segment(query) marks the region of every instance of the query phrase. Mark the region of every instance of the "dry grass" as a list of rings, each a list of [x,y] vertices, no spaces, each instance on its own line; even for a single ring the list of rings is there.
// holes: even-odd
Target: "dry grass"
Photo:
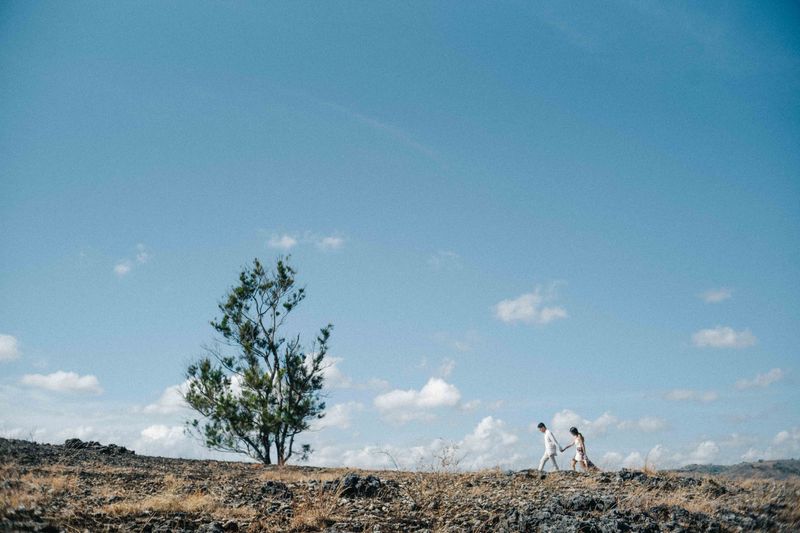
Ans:
[[[403,486],[407,495],[422,512],[422,514],[430,523],[432,530],[436,532],[444,530],[448,517],[456,513],[458,509],[458,501],[463,501],[463,493],[478,494],[483,490],[471,481],[478,479],[478,474],[459,472],[459,464],[463,458],[459,454],[457,446],[443,440],[440,448],[428,463],[419,462],[415,470],[404,474],[406,481]]]
[[[331,525],[341,518],[338,512],[339,502],[342,495],[341,487],[334,491],[326,491],[319,489],[307,499],[297,504],[293,508],[293,513],[290,527],[292,531],[317,531]]]
[[[137,500],[127,500],[106,505],[101,510],[108,514],[113,516],[141,514],[146,511],[172,513],[176,512],[197,513],[213,513],[219,509],[219,502],[210,495],[201,491],[186,492],[184,488],[184,481],[171,474],[167,474],[161,481],[162,489],[159,493]],[[120,496],[114,490],[116,496]]]
[[[173,513],[178,512],[196,513],[201,512],[214,512],[218,507],[217,503],[210,495],[198,492],[187,494],[164,493],[148,497],[138,501],[129,501],[119,502],[107,505],[102,508],[104,512],[112,516],[129,515],[136,515],[148,511]]]
[[[265,469],[258,475],[258,479],[262,481],[279,481],[285,483],[298,483],[307,482],[311,480],[323,481],[329,481],[337,479],[354,470],[340,469],[325,469],[309,470],[301,468],[287,467]]]
[[[16,467],[4,465],[0,470],[0,478],[8,483],[7,488],[0,489],[0,514],[5,514],[10,510],[23,506],[27,508],[37,505],[46,503],[56,497],[75,489],[77,482],[75,475],[54,472],[52,468],[47,468],[22,474]]]
[[[174,513],[207,514],[220,518],[253,519],[257,514],[255,510],[246,506],[236,508],[225,506],[221,501],[205,491],[188,489],[184,480],[172,474],[167,474],[159,481],[160,489],[158,493],[142,498],[127,498],[115,488],[104,487],[98,490],[98,494],[109,496],[118,496],[126,499],[102,506],[101,511],[111,516],[120,516],[139,515],[146,512],[167,513]]]
[[[777,482],[773,480],[759,479],[748,479],[734,482],[740,489],[748,493],[748,498],[752,506],[765,506],[778,501],[788,502],[788,506],[779,513],[784,521],[793,526],[795,530],[800,531],[800,485],[800,481],[794,479]]]
[[[725,494],[719,495],[711,488],[720,486],[721,479],[710,476],[700,476],[702,484],[698,486],[680,487],[670,490],[664,490],[645,487],[629,488],[619,500],[619,508],[639,511],[661,505],[679,507],[691,512],[712,515],[722,509],[729,509],[746,514],[768,505],[778,502],[800,502],[800,481],[780,481],[752,479],[740,480],[724,480]],[[780,513],[784,521],[800,526],[800,507],[790,504]],[[657,472],[661,478],[677,481],[685,476],[675,472]]]
[[[645,487],[641,488],[631,489],[618,500],[618,508],[625,510],[639,511],[658,506],[679,507],[693,513],[713,514],[719,507],[719,500],[688,491],[682,491],[666,492]]]
[[[426,528],[434,533],[462,529],[483,532],[495,531],[509,508],[526,508],[532,503],[545,502],[555,494],[569,496],[576,493],[613,494],[619,508],[637,513],[657,506],[678,507],[693,513],[714,514],[724,508],[743,514],[779,514],[782,523],[800,527],[800,482],[757,480],[734,481],[712,476],[703,478],[700,484],[685,483],[683,474],[657,471],[646,461],[640,472],[659,479],[621,484],[594,473],[565,473],[541,477],[534,472],[508,476],[498,468],[471,472],[460,471],[458,449],[445,443],[436,458],[428,464],[418,464],[416,470],[380,472],[337,468],[279,467],[231,464],[195,463],[193,468],[172,469],[168,463],[151,469],[92,465],[79,485],[79,467],[60,464],[34,468],[0,464],[0,480],[7,481],[0,490],[0,515],[21,505],[28,507],[54,505],[46,510],[61,523],[97,531],[110,523],[141,523],[151,518],[157,522],[165,515],[184,513],[222,521],[236,518],[242,531],[279,532],[321,531],[335,524],[356,524],[365,531],[391,523],[410,529]],[[364,500],[342,497],[341,491],[322,490],[325,481],[342,479],[350,471],[362,476],[373,474],[399,484],[399,495]],[[291,500],[251,497],[266,481],[278,481],[289,485],[295,497]],[[789,504],[784,508],[776,506],[764,511],[764,507],[778,503]],[[94,514],[98,509],[109,516]]]

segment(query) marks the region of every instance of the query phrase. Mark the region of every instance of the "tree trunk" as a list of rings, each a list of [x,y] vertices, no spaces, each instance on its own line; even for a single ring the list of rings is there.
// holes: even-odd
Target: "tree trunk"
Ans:
[[[266,438],[262,438],[261,444],[262,444],[264,450],[263,455],[263,463],[267,465],[271,465],[271,456],[270,458],[271,444],[269,438],[265,437]]]
[[[279,428],[277,434],[275,438],[276,443],[277,459],[278,465],[282,466],[286,464],[287,457],[285,451],[286,437],[283,428]]]
[[[279,447],[277,451],[277,462],[278,466],[284,466],[286,462],[283,451],[282,447]]]

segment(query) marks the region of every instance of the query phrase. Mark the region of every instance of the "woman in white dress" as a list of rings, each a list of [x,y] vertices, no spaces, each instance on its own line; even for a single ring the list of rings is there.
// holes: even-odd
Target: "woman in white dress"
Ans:
[[[576,471],[576,465],[580,464],[585,471],[596,469],[595,465],[589,460],[586,454],[584,437],[578,430],[576,427],[571,427],[569,431],[573,435],[574,439],[572,443],[561,449],[562,453],[567,449],[575,445],[576,455],[571,461],[572,469]]]

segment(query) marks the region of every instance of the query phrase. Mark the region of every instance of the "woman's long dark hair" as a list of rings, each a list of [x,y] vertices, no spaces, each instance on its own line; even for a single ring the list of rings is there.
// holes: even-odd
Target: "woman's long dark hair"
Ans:
[[[576,427],[571,427],[569,430],[571,434],[575,435],[576,436],[580,436],[582,440],[584,438],[582,434],[580,433]]]

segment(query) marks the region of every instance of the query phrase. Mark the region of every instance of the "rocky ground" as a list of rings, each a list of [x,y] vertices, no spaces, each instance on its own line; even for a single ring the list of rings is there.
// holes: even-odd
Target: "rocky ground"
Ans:
[[[71,440],[63,445],[43,445],[24,441],[0,439],[0,531],[199,531],[203,532],[272,531],[382,532],[407,531],[453,532],[458,531],[571,531],[590,532],[639,531],[800,531],[800,482],[795,478],[779,480],[738,480],[712,475],[626,471],[589,474],[564,472],[542,475],[534,471],[488,471],[460,473],[433,466],[427,472],[363,471],[301,467],[267,467],[250,463],[188,460],[139,456],[123,448]]]

